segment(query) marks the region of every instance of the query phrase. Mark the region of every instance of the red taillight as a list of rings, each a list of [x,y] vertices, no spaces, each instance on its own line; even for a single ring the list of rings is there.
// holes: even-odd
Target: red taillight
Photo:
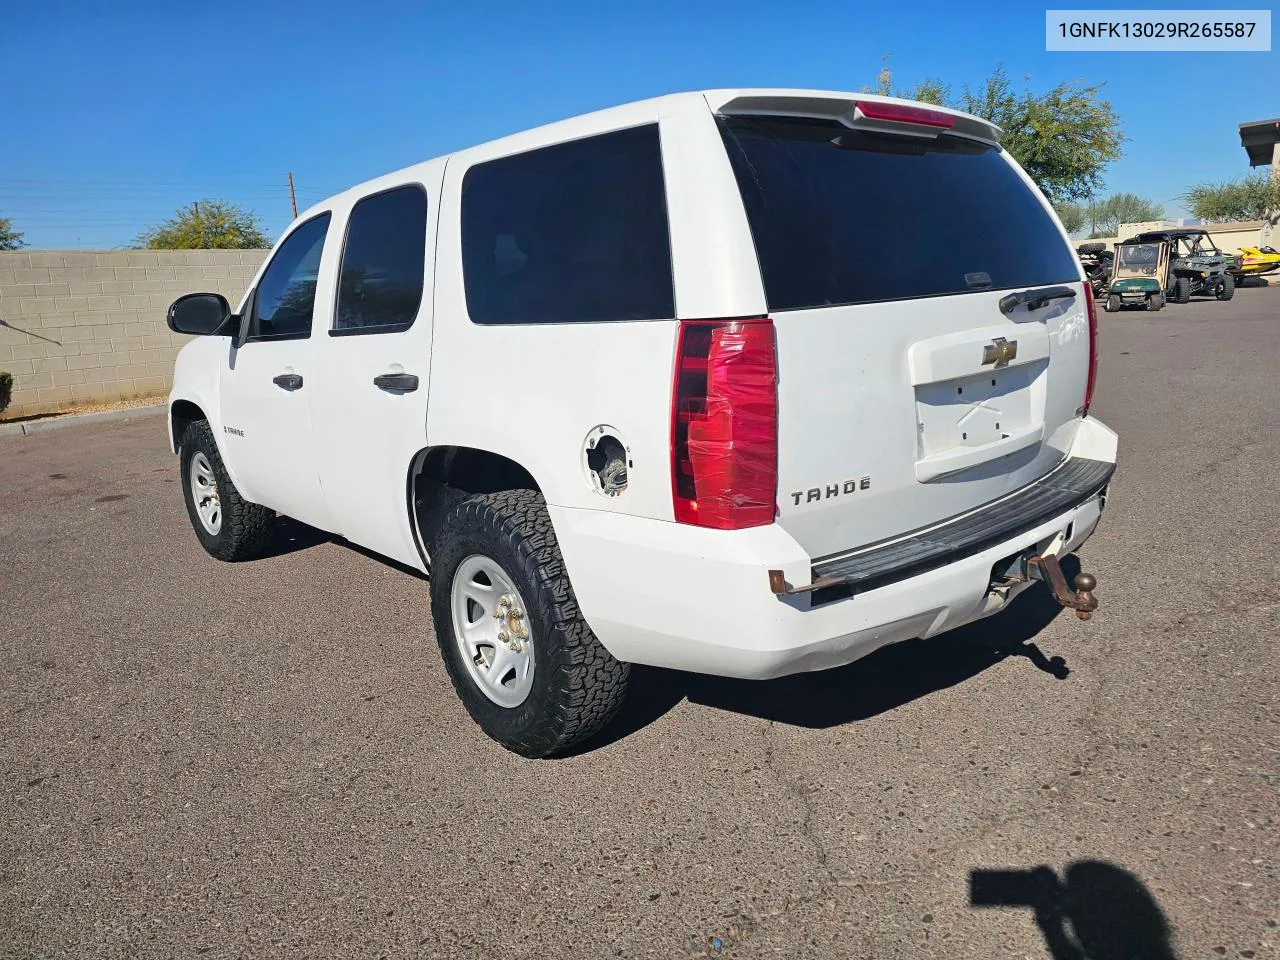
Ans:
[[[956,121],[955,116],[944,112],[921,107],[890,103],[858,101],[856,105],[863,115],[869,119],[897,122],[903,122],[943,128],[952,128]]]
[[[1084,285],[1089,337],[1089,359],[1088,374],[1083,406],[1083,411],[1086,416],[1092,404],[1096,381],[1098,357],[1097,339],[1098,335],[1098,326],[1095,302],[1090,282],[1086,281]]]
[[[774,522],[777,481],[777,370],[774,326],[769,317],[722,321],[681,321],[674,379],[672,418],[672,487],[675,518],[678,522],[720,529],[740,529]]]

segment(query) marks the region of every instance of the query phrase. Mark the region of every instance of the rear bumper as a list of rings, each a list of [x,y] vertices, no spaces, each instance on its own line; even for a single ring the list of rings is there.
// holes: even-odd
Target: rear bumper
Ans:
[[[770,591],[767,570],[780,569],[790,584],[810,584],[815,564],[778,524],[739,531],[716,531],[598,511],[551,507],[551,515],[579,605],[589,625],[613,656],[625,661],[741,678],[765,678],[844,665],[892,642],[938,634],[999,611],[1027,584],[1017,586],[1002,597],[989,591],[994,564],[1026,549],[1063,555],[1076,549],[1092,534],[1100,516],[1105,489],[1041,518],[994,542],[988,538],[943,559],[939,565],[855,592],[853,596],[816,606],[812,594],[776,595]],[[1115,463],[1115,435],[1096,420],[1084,421],[1072,454],[1086,460]]]
[[[1145,296],[1160,292],[1160,284],[1158,280],[1135,279],[1121,279],[1111,283],[1109,287],[1109,293],[1125,296]]]
[[[863,592],[897,581],[907,579],[972,555],[988,547],[1004,543],[1088,501],[1106,488],[1115,470],[1115,463],[1071,456],[1049,474],[1013,494],[951,520],[881,544],[868,546],[816,562],[812,568],[812,584],[823,587],[844,586]],[[793,588],[775,592],[798,592]],[[816,589],[812,585],[799,590]]]

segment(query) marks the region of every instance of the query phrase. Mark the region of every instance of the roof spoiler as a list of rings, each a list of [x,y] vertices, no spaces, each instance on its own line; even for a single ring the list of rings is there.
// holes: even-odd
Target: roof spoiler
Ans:
[[[833,119],[854,130],[935,137],[943,132],[998,145],[1001,128],[971,115],[931,105],[870,95],[820,96],[765,94],[736,96],[720,105],[715,113],[725,116],[760,116]]]

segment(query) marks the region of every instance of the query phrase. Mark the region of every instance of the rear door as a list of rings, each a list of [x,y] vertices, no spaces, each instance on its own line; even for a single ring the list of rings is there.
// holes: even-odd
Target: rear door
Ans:
[[[353,542],[411,566],[422,567],[409,518],[407,494],[408,470],[413,457],[424,445],[431,355],[434,231],[444,160],[417,167],[413,176],[394,181],[387,178],[353,202],[343,228],[332,312],[317,321],[313,360],[314,389],[310,398],[316,433],[318,464],[326,503],[334,519],[334,530]]]
[[[961,123],[962,129],[911,122],[866,123],[850,102],[844,118],[762,115],[757,102],[747,116],[722,108],[718,122],[751,227],[770,313],[776,325],[779,372],[779,521],[813,557],[823,557],[924,527],[1002,496],[1041,476],[1061,461],[1080,420],[1089,364],[1088,322],[1079,266],[1055,218],[1031,183],[996,144],[975,136],[975,122]],[[1029,306],[1019,296],[1036,290],[1067,295]]]

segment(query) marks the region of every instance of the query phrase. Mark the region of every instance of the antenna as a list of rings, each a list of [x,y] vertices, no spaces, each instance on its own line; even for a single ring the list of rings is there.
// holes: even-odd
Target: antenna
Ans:
[[[297,218],[297,208],[292,173],[291,171],[287,173],[293,220]]]

